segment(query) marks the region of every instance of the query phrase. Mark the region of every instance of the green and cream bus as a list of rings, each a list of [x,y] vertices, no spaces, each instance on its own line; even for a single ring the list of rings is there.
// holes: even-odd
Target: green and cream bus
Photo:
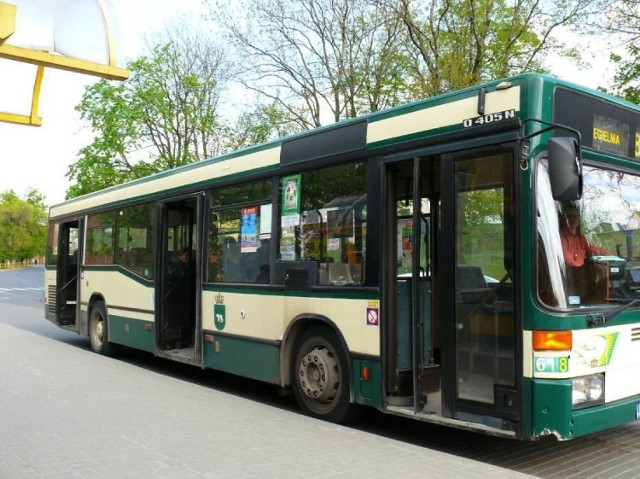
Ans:
[[[388,414],[526,440],[550,434],[568,440],[640,418],[640,234],[636,234],[640,217],[640,108],[621,100],[545,76],[527,74],[455,92],[328,126],[100,191],[53,206],[50,211],[45,297],[46,318],[63,328],[88,336],[93,351],[107,355],[123,347],[141,349],[156,356],[275,384],[293,393],[304,413],[333,422],[346,420],[355,405],[370,405]]]

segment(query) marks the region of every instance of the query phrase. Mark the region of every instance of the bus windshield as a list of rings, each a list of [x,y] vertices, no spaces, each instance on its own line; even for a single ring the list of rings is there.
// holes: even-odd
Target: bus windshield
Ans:
[[[631,173],[584,165],[583,173],[584,187],[582,199],[575,202],[559,202],[552,199],[546,159],[538,163],[536,182],[537,230],[537,286],[539,299],[548,306],[565,309],[625,304],[640,298],[640,234],[638,230],[640,223],[640,177]]]

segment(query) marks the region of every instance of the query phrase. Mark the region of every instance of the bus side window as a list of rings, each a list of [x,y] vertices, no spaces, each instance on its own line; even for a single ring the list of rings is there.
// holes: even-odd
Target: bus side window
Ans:
[[[270,271],[269,243],[267,238],[271,236],[271,180],[265,180],[216,190],[212,192],[208,260],[208,282],[263,284],[269,283]]]
[[[367,212],[367,163],[357,163],[334,166],[281,178],[280,219],[278,259],[283,262],[304,262],[309,264],[307,274],[318,274],[313,278],[309,278],[309,285],[332,286],[361,286],[364,282],[364,267],[366,256]],[[311,269],[311,262],[317,266]]]

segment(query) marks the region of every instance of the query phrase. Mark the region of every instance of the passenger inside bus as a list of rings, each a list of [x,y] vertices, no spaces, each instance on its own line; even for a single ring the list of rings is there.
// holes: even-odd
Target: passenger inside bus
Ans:
[[[607,265],[603,262],[589,261],[589,258],[596,256],[612,256],[607,251],[590,243],[581,230],[580,211],[574,203],[568,203],[563,206],[563,214],[560,220],[560,235],[564,259],[567,267],[568,291],[574,299],[574,304],[597,303],[604,301],[607,295]]]
[[[599,255],[606,256],[611,255],[606,251],[590,243],[580,230],[580,213],[578,209],[574,204],[571,203],[564,206],[563,210],[564,218],[564,225],[561,221],[561,229],[560,233],[562,244],[564,258],[567,265],[571,267],[579,267],[583,266],[586,258]]]

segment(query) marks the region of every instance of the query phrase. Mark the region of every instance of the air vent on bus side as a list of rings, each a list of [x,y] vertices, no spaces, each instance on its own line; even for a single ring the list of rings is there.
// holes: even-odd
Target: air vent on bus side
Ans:
[[[632,328],[631,333],[631,340],[634,341],[640,341],[640,327],[635,327],[637,328]]]
[[[48,289],[49,289],[48,294],[48,312],[55,315],[56,311],[56,285],[50,285]]]

